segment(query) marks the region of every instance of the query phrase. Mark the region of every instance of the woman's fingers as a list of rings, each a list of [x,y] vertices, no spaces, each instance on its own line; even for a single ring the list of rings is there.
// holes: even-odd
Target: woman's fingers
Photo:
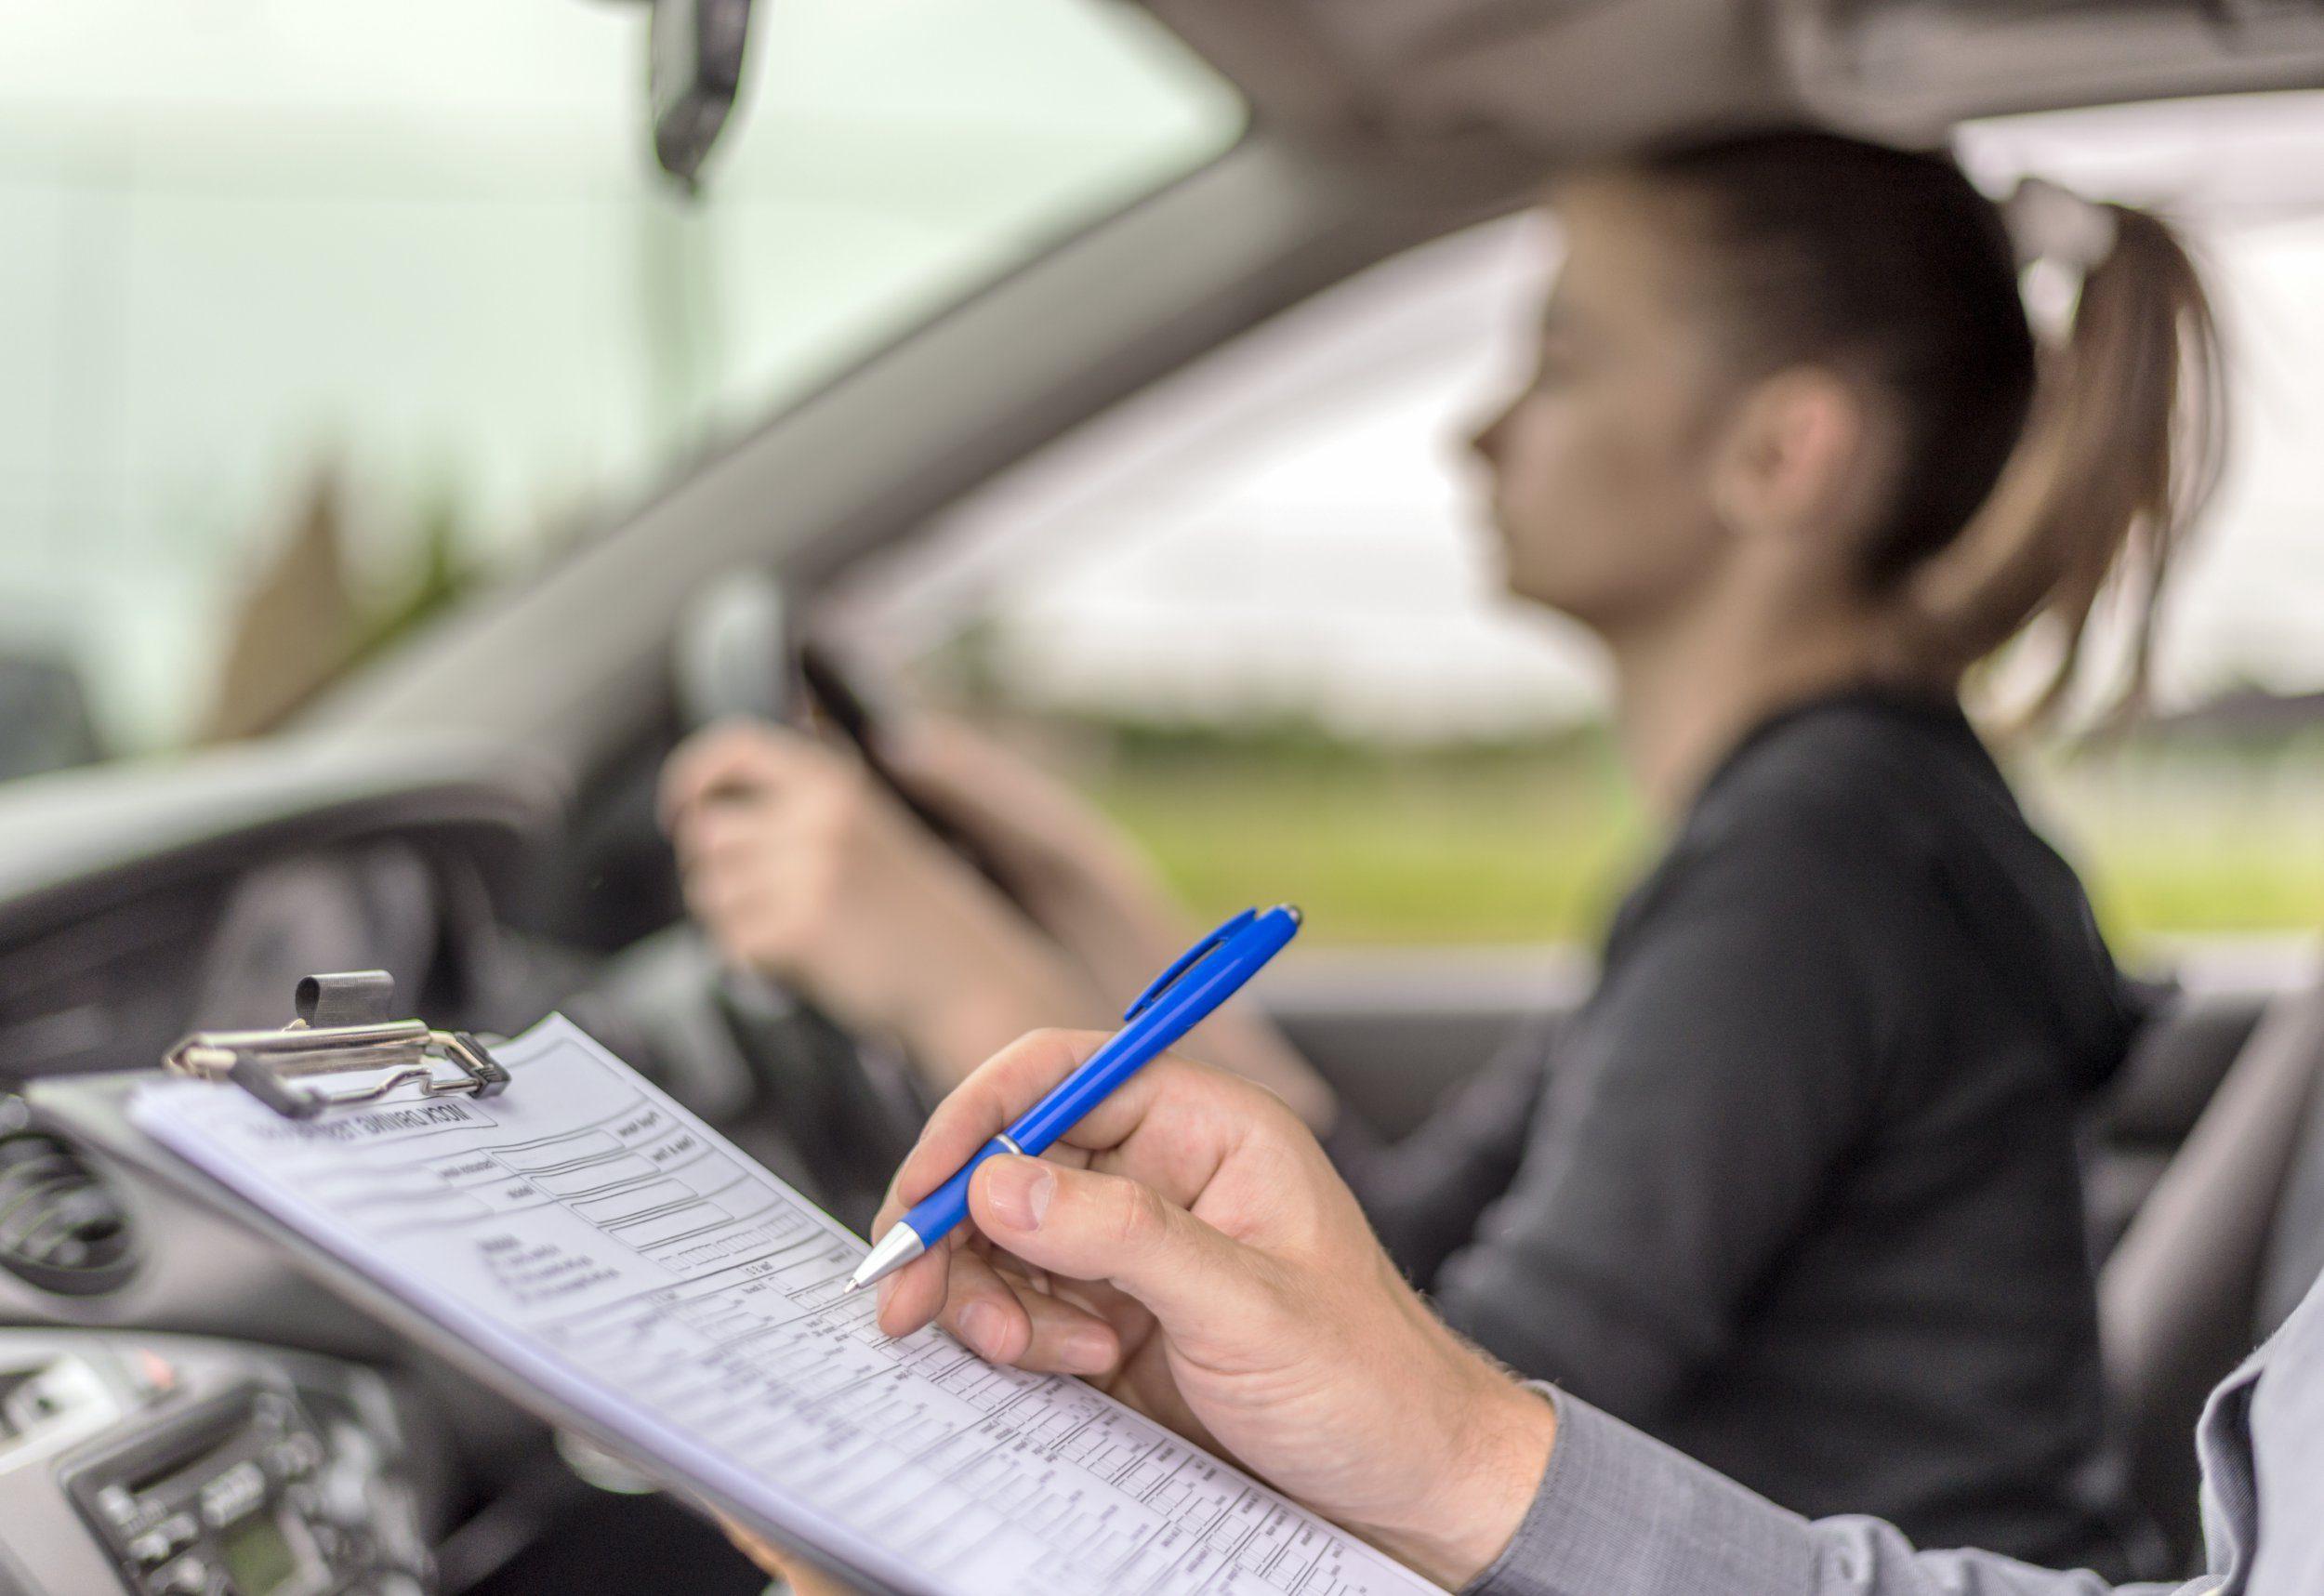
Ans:
[[[734,786],[719,801],[696,801],[672,814],[666,825],[680,871],[690,877],[757,867],[827,844],[828,833],[815,824],[821,811],[811,802],[812,782],[759,772],[747,787]]]
[[[799,734],[759,721],[733,720],[718,723],[693,737],[675,750],[664,766],[657,793],[657,812],[665,831],[674,830],[680,817],[722,788],[752,789],[765,785],[786,767],[789,745]]]
[[[670,836],[681,870],[692,871],[744,864],[767,853],[770,838],[777,834],[772,810],[778,795],[758,791],[747,802],[709,804],[686,811],[678,818]]]

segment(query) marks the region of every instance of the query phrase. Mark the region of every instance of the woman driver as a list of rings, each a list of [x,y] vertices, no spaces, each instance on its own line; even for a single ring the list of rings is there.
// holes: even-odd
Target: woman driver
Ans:
[[[1922,1540],[2120,1570],[2128,1561],[2122,1495],[2102,1450],[2102,1392],[2074,1147],[2077,1105],[2119,1064],[2136,1017],[2071,871],[2030,830],[1957,702],[1964,673],[2029,627],[2052,669],[2043,709],[2071,691],[2092,607],[2111,591],[2133,619],[2133,688],[2144,670],[2158,597],[2217,462],[2217,347],[2199,280],[2172,235],[2149,216],[2031,187],[2003,215],[1947,159],[1806,132],[1729,139],[1576,174],[1553,196],[1566,245],[1532,384],[1480,435],[1511,590],[1584,622],[1612,656],[1621,745],[1670,842],[1614,920],[1598,990],[1551,1047],[1495,1069],[1400,1147],[1380,1147],[1257,1020],[1188,1045],[1273,1087],[1326,1137],[1393,1258],[1457,1330],[1526,1375],[1552,1379],[1802,1513],[1878,1512]],[[770,732],[726,730],[679,755],[667,800],[693,906],[730,954],[799,983],[845,1021],[900,1033],[941,1087],[1024,1025],[1095,1017],[1176,950],[1183,929],[1109,838],[1032,777],[957,739],[930,739],[911,768],[1023,882],[1037,926],[1016,916],[831,755]],[[2084,277],[2067,329],[2037,340],[2021,298],[2011,220]],[[981,1352],[1008,1355],[972,1316],[957,1326]],[[735,784],[760,793],[746,806],[703,801]]]

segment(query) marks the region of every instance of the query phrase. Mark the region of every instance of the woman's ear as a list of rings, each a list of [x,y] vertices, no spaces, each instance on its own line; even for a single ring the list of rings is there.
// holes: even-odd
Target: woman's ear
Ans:
[[[1880,476],[1870,414],[1861,389],[1828,369],[1803,366],[1782,371],[1754,385],[1737,402],[1714,449],[1710,484],[1714,509],[1733,532],[1796,549],[1855,537],[1875,501]]]

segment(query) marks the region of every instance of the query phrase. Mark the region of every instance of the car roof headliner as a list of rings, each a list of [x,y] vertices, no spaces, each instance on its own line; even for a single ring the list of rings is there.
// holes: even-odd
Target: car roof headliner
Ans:
[[[1540,154],[1569,155],[1688,134],[1802,121],[1908,143],[1937,142],[1955,122],[1974,116],[2180,96],[2324,86],[2324,7],[2296,8],[2266,0],[1142,0],[1147,8],[1233,80],[1274,126],[1316,141],[1405,143],[1488,134]]]

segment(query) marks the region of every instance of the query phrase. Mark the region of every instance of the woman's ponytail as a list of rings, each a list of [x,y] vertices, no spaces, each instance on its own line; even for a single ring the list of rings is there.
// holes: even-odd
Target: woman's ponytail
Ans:
[[[1903,620],[1899,672],[1950,682],[2029,629],[2044,671],[2027,719],[2050,719],[2079,696],[2093,612],[2120,604],[2133,627],[2118,709],[2138,704],[2149,675],[2158,606],[2193,523],[2219,481],[2226,434],[2221,339],[2199,273],[2175,234],[2149,213],[2089,202],[2036,178],[1997,206],[1945,152],[1907,152],[1834,134],[1798,129],[1742,135],[1652,153],[1630,164],[1639,177],[1690,198],[1706,243],[1704,281],[1745,376],[1808,363],[1852,374],[1878,389],[1898,424],[1898,456],[1890,502],[1867,534],[1863,579]],[[2062,327],[2029,325],[2027,296],[2063,279]]]
[[[1959,537],[1914,570],[1906,590],[1922,652],[1939,669],[1963,671],[2027,630],[2043,650],[2042,679],[2024,715],[2028,723],[2054,719],[2077,692],[2092,614],[2102,601],[2121,606],[2131,629],[2121,677],[2107,714],[2137,708],[2148,687],[2159,604],[2190,533],[2220,479],[2227,439],[2221,336],[2199,270],[2172,229],[2149,212],[2083,201],[2044,183],[2029,182],[2002,209],[2022,261],[2038,270],[2081,270],[2064,336],[2041,340],[2033,401],[2023,434],[1991,495]]]

